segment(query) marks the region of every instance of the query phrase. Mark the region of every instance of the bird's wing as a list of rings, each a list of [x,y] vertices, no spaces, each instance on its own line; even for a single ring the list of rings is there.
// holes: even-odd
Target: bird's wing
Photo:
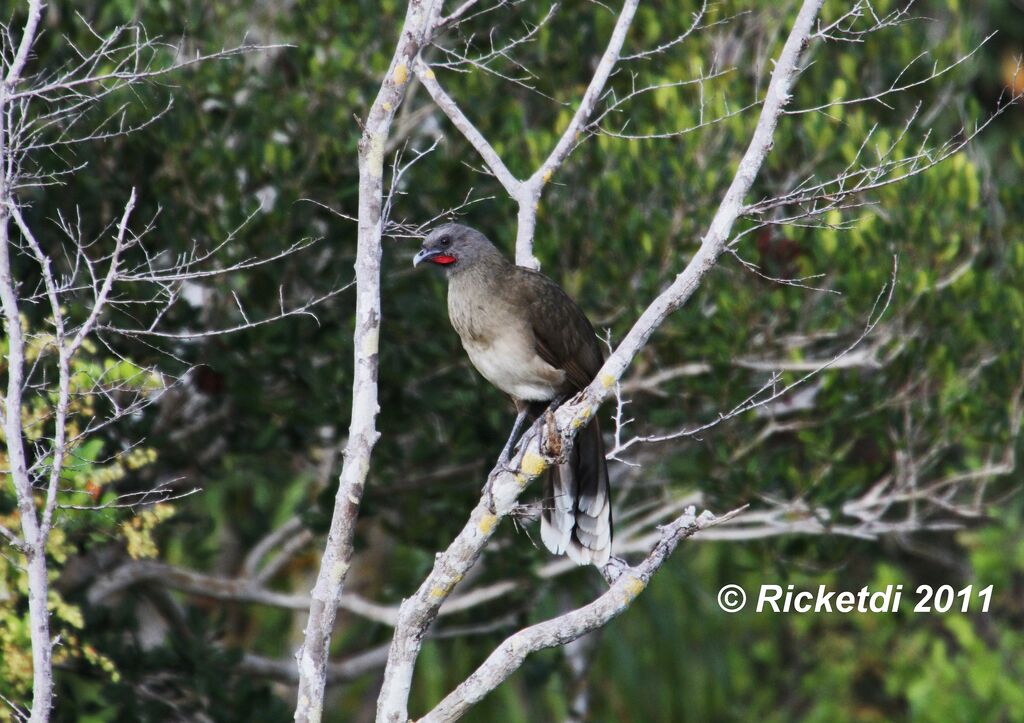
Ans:
[[[595,333],[587,317],[575,302],[554,282],[542,274],[522,269],[530,308],[530,318],[536,352],[547,363],[566,372],[568,379],[576,389],[583,389],[598,372],[603,361]]]

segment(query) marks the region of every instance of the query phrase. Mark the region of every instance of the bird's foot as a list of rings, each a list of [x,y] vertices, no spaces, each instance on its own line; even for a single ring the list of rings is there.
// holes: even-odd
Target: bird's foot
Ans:
[[[601,573],[608,585],[614,584],[629,567],[628,563],[624,559],[615,556],[611,556],[606,564],[599,569]]]
[[[524,406],[518,413],[511,432],[507,440],[499,457],[499,464],[506,465],[511,462],[514,451],[514,445],[517,440],[528,413],[528,407]]]
[[[498,463],[502,468],[507,468],[508,465],[512,460],[514,453],[513,444],[514,446],[515,436],[510,436],[499,456]]]

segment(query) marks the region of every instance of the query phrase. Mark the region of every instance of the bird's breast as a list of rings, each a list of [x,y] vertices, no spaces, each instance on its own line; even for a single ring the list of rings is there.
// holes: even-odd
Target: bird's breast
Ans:
[[[565,383],[565,373],[547,364],[533,351],[532,342],[509,333],[501,333],[484,342],[463,338],[463,345],[475,368],[491,383],[505,393],[518,399],[530,401],[548,401],[557,396]]]
[[[505,393],[518,399],[532,401],[549,401],[565,390],[566,373],[548,364],[538,356],[532,330],[515,308],[497,297],[478,294],[460,294],[457,289],[449,288],[449,317],[474,367],[491,383]]]

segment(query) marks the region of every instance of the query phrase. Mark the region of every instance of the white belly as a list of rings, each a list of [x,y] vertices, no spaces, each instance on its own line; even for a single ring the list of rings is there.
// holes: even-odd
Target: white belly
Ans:
[[[511,334],[499,336],[488,343],[464,340],[463,344],[475,368],[489,381],[505,393],[518,399],[530,401],[547,401],[557,396],[564,381],[565,373],[547,364],[530,348],[516,341]]]

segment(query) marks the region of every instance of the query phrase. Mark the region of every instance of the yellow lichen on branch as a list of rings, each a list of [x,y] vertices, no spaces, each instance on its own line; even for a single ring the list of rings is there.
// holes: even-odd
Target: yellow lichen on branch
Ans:
[[[546,468],[547,464],[543,457],[533,452],[526,452],[523,457],[521,464],[521,468],[523,472],[532,477],[539,475]]]
[[[480,520],[478,526],[479,531],[484,535],[489,535],[495,527],[498,519],[496,515],[488,513],[483,515]]]

